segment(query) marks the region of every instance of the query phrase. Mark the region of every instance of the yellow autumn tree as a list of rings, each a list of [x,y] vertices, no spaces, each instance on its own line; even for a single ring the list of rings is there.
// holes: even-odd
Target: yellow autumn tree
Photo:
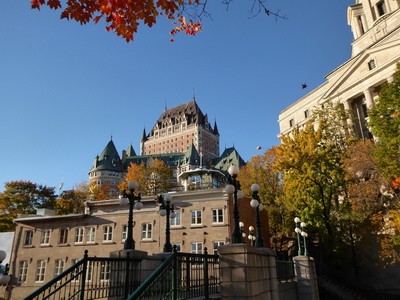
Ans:
[[[172,167],[168,166],[165,162],[159,159],[151,159],[145,163],[139,165],[131,163],[126,176],[126,181],[120,184],[119,187],[120,190],[127,190],[127,182],[132,181],[136,181],[139,187],[139,191],[144,195],[156,195],[162,193],[168,192],[175,186],[174,181],[173,171]]]

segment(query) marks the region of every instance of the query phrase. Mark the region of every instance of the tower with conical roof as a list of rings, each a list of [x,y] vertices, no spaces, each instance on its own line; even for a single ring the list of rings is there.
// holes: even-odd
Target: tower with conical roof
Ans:
[[[192,100],[188,102],[169,109],[165,108],[163,112],[147,136],[144,131],[141,143],[141,155],[150,155],[172,153],[182,153],[188,151],[192,143],[202,157],[202,163],[209,168],[213,159],[219,157],[219,134],[216,122],[213,127],[210,125],[207,114],[203,114],[194,97]]]
[[[89,183],[93,182],[97,185],[110,188],[110,194],[118,193],[118,186],[124,179],[124,170],[122,161],[114,144],[111,137],[111,139],[106,146],[102,152],[100,156],[96,156],[95,160],[91,169],[89,172]],[[133,153],[134,151],[132,147]]]

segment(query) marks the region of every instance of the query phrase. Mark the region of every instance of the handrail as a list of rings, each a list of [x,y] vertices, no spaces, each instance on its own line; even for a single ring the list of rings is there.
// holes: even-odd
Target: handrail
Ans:
[[[80,260],[69,268],[57,276],[55,277],[44,285],[29,295],[24,298],[24,300],[30,300],[39,295],[47,289],[58,282],[59,281],[64,278],[69,274],[73,272],[88,259],[88,250],[85,250],[84,254],[84,258]],[[76,273],[76,275],[70,278],[70,281],[74,279],[80,275]],[[61,288],[61,285],[59,288],[52,292],[52,294],[53,294]]]
[[[158,266],[156,270],[143,282],[127,300],[137,299],[154,281],[162,272],[166,270],[166,269],[171,263],[177,255],[177,251],[174,251],[162,264]]]
[[[23,299],[25,300],[52,299],[56,300],[61,299],[81,299],[79,300],[102,298],[110,296],[124,296],[125,300],[140,284],[140,260],[131,259],[128,252],[126,257],[122,258],[112,257],[88,257],[88,251],[85,250],[84,258],[80,260],[61,274],[52,279]]]
[[[204,296],[205,299],[209,299],[210,290],[216,292],[219,285],[219,266],[218,255],[208,255],[205,247],[204,254],[184,253],[174,251],[131,295],[127,300],[136,300],[141,298],[148,299],[151,297],[159,299],[176,299],[195,294]],[[150,292],[150,295],[145,294]],[[209,264],[211,268],[209,271]]]

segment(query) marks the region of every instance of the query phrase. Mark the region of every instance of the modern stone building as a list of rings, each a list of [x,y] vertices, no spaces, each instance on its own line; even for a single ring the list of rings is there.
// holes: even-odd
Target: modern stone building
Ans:
[[[327,81],[282,111],[279,116],[280,134],[287,134],[296,126],[302,126],[307,121],[315,107],[322,107],[327,101],[338,102],[342,103],[346,109],[352,110],[357,119],[353,123],[356,134],[362,138],[370,138],[371,136],[366,125],[368,121],[368,108],[374,105],[381,86],[386,82],[391,82],[396,69],[396,65],[400,62],[400,1],[386,0],[356,0],[354,5],[348,7],[347,15],[348,23],[351,27],[354,37],[351,47],[351,58],[325,76]]]
[[[97,185],[109,187],[111,192],[117,194],[119,184],[125,180],[125,176],[131,163],[140,164],[152,159],[160,159],[173,168],[176,180],[177,190],[187,190],[192,182],[200,183],[202,181],[211,182],[214,187],[219,187],[222,176],[232,163],[240,167],[244,165],[244,161],[234,147],[228,148],[220,156],[219,147],[219,134],[216,121],[212,127],[208,120],[208,116],[203,114],[194,98],[193,100],[170,109],[165,109],[149,133],[144,130],[141,142],[140,156],[136,154],[131,144],[127,150],[123,150],[120,156],[111,138],[100,155],[96,157],[89,174],[89,182],[93,182]],[[192,170],[203,170],[198,174],[193,174]],[[216,175],[210,178],[210,174]],[[187,175],[183,174],[189,171]]]
[[[10,299],[21,299],[35,290],[54,277],[72,266],[75,262],[83,257],[84,250],[89,250],[89,256],[109,257],[111,252],[122,250],[127,233],[128,207],[119,205],[119,200],[87,201],[84,214],[57,216],[45,212],[39,215],[21,217],[15,220],[16,227],[10,261],[10,273],[12,278],[7,291]],[[172,202],[175,208],[176,218],[170,220],[171,230],[171,243],[177,246],[179,251],[197,253],[202,253],[206,246],[209,253],[215,252],[218,247],[225,244],[229,244],[233,227],[232,199],[221,189],[209,189],[177,193],[173,193]],[[162,252],[165,240],[166,219],[158,214],[159,208],[158,204],[153,197],[144,197],[141,202],[145,205],[140,211],[134,210],[134,223],[133,234],[136,249],[148,252],[149,255]],[[240,220],[245,224],[244,228],[246,233],[249,226],[255,226],[255,210],[249,205],[250,199],[239,199]],[[266,248],[269,244],[268,223],[266,210],[261,211],[262,233]],[[244,242],[249,243],[249,239],[245,238]]]

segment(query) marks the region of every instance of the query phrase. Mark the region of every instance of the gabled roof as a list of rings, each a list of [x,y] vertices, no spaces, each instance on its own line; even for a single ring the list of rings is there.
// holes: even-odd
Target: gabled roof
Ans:
[[[240,168],[246,164],[244,160],[242,159],[240,155],[234,147],[230,147],[232,148],[226,148],[220,157],[213,160],[213,162],[214,168],[218,169],[222,171],[227,171],[230,165],[235,165],[239,167]]]

